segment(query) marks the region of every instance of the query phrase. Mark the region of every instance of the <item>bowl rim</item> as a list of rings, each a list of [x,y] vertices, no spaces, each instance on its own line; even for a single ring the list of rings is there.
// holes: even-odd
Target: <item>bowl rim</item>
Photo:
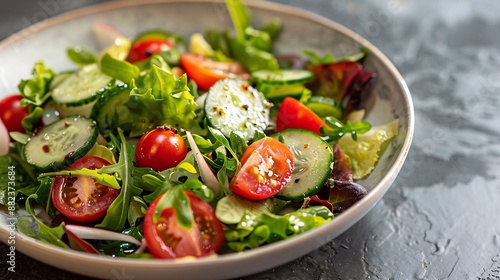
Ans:
[[[214,261],[233,262],[244,262],[270,253],[276,250],[282,250],[291,244],[300,244],[303,240],[324,235],[326,231],[338,224],[344,224],[343,232],[355,223],[374,207],[390,187],[401,169],[410,149],[413,138],[415,122],[413,103],[410,92],[402,76],[390,60],[376,47],[365,38],[344,26],[330,19],[306,10],[282,4],[257,0],[245,1],[246,7],[274,11],[294,17],[299,17],[317,23],[330,29],[334,29],[359,44],[367,47],[395,79],[402,90],[404,103],[407,114],[401,121],[407,124],[407,128],[401,150],[383,178],[368,192],[367,196],[330,222],[322,226],[289,239],[240,253],[236,253],[192,260],[177,260],[171,261],[152,259],[113,258],[93,255],[48,245],[18,233],[21,240],[25,241],[31,250],[34,249],[46,251],[51,254],[61,255],[61,257],[75,257],[90,263],[96,263],[114,265],[125,265],[129,267],[151,268],[160,266],[164,269],[201,267],[207,265],[213,265]],[[9,36],[0,42],[0,51],[9,46],[41,30],[56,26],[72,20],[98,13],[106,12],[111,10],[159,4],[182,3],[224,3],[224,0],[147,0],[141,1],[125,0],[123,1],[111,1],[92,5],[71,11],[46,19]],[[5,241],[8,234],[4,228],[0,227],[0,238]],[[317,244],[317,246],[310,249],[307,253],[326,243]],[[29,255],[29,251],[24,253]]]

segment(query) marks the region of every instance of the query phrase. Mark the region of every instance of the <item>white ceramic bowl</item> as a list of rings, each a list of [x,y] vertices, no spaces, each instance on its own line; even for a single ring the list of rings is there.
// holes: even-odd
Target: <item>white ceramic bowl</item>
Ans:
[[[363,45],[372,51],[365,62],[365,67],[375,72],[378,76],[375,90],[378,98],[375,107],[366,118],[375,125],[382,124],[399,117],[399,134],[381,158],[374,172],[361,183],[370,191],[365,198],[329,223],[294,238],[245,252],[189,261],[143,260],[96,256],[51,246],[17,233],[16,249],[44,263],[80,274],[101,278],[115,278],[121,276],[135,276],[139,279],[157,279],[161,278],[184,279],[211,279],[232,278],[259,272],[290,261],[308,253],[336,237],[362,218],[382,197],[389,188],[400,170],[410,147],[414,126],[413,106],[407,86],[398,71],[382,53],[366,40],[344,27],[329,20],[302,10],[266,2],[246,2],[252,13],[252,21],[256,26],[274,17],[282,18],[284,29],[276,46],[277,53],[289,52],[300,53],[304,47],[323,53],[331,52],[338,57],[354,53]],[[71,12],[37,24],[12,36],[0,43],[0,97],[17,91],[16,85],[20,79],[29,77],[33,64],[43,58],[47,66],[59,70],[69,69],[74,67],[66,57],[65,50],[69,45],[80,45],[98,49],[92,37],[91,26],[96,22],[108,22],[116,26],[128,36],[133,36],[146,29],[160,28],[174,31],[187,37],[190,33],[204,31],[208,28],[232,30],[232,23],[223,1],[209,0],[147,0],[143,1],[125,1],[111,2]],[[0,210],[0,239],[6,244],[9,233],[7,226],[7,213]]]

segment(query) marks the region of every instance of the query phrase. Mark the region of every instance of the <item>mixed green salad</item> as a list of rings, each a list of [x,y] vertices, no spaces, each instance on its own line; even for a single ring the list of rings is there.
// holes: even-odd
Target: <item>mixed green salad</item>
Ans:
[[[57,246],[103,255],[142,258],[164,258],[201,257],[247,250],[292,237],[328,222],[365,196],[367,191],[355,181],[369,176],[384,148],[397,133],[398,121],[375,127],[362,118],[373,102],[372,87],[377,74],[363,68],[363,60],[369,53],[364,49],[349,57],[321,56],[310,50],[294,54],[274,53],[273,44],[279,37],[282,26],[277,18],[258,28],[251,26],[249,13],[241,0],[226,0],[235,30],[208,30],[185,38],[166,30],[150,30],[127,39],[114,27],[100,22],[95,31],[97,40],[106,46],[97,54],[83,46],[68,47],[67,54],[76,68],[58,72],[42,61],[36,63],[31,77],[18,83],[20,94],[6,97],[0,101],[1,130],[10,132],[3,140],[0,159],[0,204],[11,210],[24,207],[29,214],[17,218],[17,230],[27,235]],[[35,206],[43,209],[48,219],[41,219],[34,213]]]

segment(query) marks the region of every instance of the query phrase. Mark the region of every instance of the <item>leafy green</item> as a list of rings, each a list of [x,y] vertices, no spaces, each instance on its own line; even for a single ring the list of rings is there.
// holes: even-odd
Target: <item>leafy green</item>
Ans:
[[[344,135],[349,134],[352,136],[352,140],[356,141],[358,137],[358,134],[362,134],[367,132],[371,129],[371,125],[369,122],[361,121],[356,122],[352,123],[348,121],[344,124],[336,118],[330,116],[325,118],[325,122],[329,127],[323,127],[325,126],[320,127],[320,131],[325,137],[327,141],[333,142],[338,140],[344,136]]]
[[[240,222],[246,213],[252,213],[253,215],[257,215],[264,213],[275,214],[282,210],[282,209],[288,203],[282,200],[271,198],[263,200],[252,200],[246,199],[237,195],[229,194],[218,201],[215,210],[216,215],[218,219],[222,222],[226,224],[236,224]]]
[[[89,49],[79,46],[74,46],[73,47],[69,47],[66,51],[69,59],[74,63],[82,66],[90,64],[95,63],[97,62],[97,58],[93,51]]]
[[[357,141],[347,135],[339,140],[339,146],[351,160],[353,168],[353,179],[361,179],[368,175],[375,167],[376,163],[388,144],[398,133],[398,119],[397,119],[386,124],[377,126],[372,128],[366,133],[362,135],[359,135]]]
[[[22,159],[17,153],[16,149],[14,147],[9,154],[0,157],[0,205],[10,206],[13,202],[17,209],[17,203],[21,194],[28,196],[36,191],[39,184],[36,178],[33,168],[24,161]],[[9,200],[11,201],[9,205]]]
[[[180,127],[188,129],[197,125],[196,119],[197,117],[196,113],[197,105],[193,96],[187,84],[187,78],[186,74],[176,79],[167,62],[159,55],[152,56],[149,61],[149,66],[139,74],[139,68],[136,66],[127,62],[118,60],[106,55],[101,60],[101,70],[109,76],[130,84],[131,91],[129,99],[126,105],[130,113],[125,115],[116,115],[119,120],[113,123],[126,124],[131,124],[129,128],[124,126],[121,128],[130,130],[130,136],[139,136],[157,126],[166,125],[173,127]]]
[[[34,65],[32,72],[32,78],[27,80],[21,80],[18,86],[19,91],[23,98],[21,101],[21,106],[28,106],[29,115],[22,120],[23,127],[28,131],[32,131],[41,124],[40,119],[43,113],[43,109],[41,107],[48,99],[51,96],[50,91],[50,83],[54,77],[54,73],[52,69],[46,67],[41,60]]]
[[[244,4],[242,0],[226,0],[226,5],[228,9],[232,19],[235,30],[239,39],[246,39],[246,30],[250,25],[250,17],[249,12]]]
[[[142,190],[133,184],[134,180],[132,171],[133,167],[133,154],[132,149],[126,140],[122,130],[118,128],[118,132],[121,143],[119,158],[118,162],[116,164],[105,166],[99,170],[104,174],[117,174],[121,180],[121,190],[119,195],[113,202],[109,208],[106,215],[101,223],[95,226],[98,227],[105,228],[110,230],[117,231],[123,229],[127,221],[130,202],[132,197],[141,194]]]
[[[189,229],[192,227],[193,219],[193,214],[190,205],[190,201],[188,197],[184,191],[182,187],[175,187],[168,190],[157,203],[153,219],[154,223],[157,223],[160,219],[162,212],[166,209],[172,208],[175,209],[176,218],[180,226],[184,229]]]
[[[333,54],[330,53],[324,56],[325,57],[320,57],[317,53],[312,50],[311,50],[305,49],[307,50],[303,50],[303,53],[308,56],[312,64],[316,66],[319,65],[323,65],[330,64],[335,62],[335,58],[334,58]]]
[[[24,98],[22,99],[21,104],[23,106],[29,105],[42,106],[45,101],[50,97],[49,90],[50,83],[54,76],[54,73],[52,69],[46,67],[42,61],[38,61],[34,66],[32,73],[33,77],[28,80],[21,80],[18,86],[19,91]]]
[[[115,176],[107,173],[102,173],[101,169],[96,169],[92,170],[87,168],[83,168],[79,170],[62,170],[53,172],[49,172],[40,174],[39,178],[42,178],[50,176],[86,176],[91,177],[95,179],[102,184],[116,189],[120,189],[120,185],[117,180]]]
[[[279,69],[279,65],[277,60],[270,52],[272,45],[272,36],[276,36],[277,30],[281,26],[275,21],[266,27],[266,30],[258,30],[250,26],[250,15],[242,0],[226,0],[226,5],[232,18],[233,24],[237,34],[237,38],[229,38],[228,44],[224,43],[224,36],[221,41],[214,39],[213,32],[207,41],[214,47],[215,44],[222,46],[229,46],[229,51],[232,57],[242,64],[245,68],[251,72],[265,69],[274,70]],[[223,47],[222,52],[228,52]],[[265,31],[269,30],[272,34]]]
[[[141,197],[137,196],[133,196],[131,199],[128,214],[128,221],[131,226],[135,226],[136,225],[138,220],[143,218],[145,216],[148,206],[144,200]]]
[[[126,61],[120,60],[114,58],[110,55],[106,53],[100,60],[100,68],[103,73],[116,79],[128,84],[133,80],[137,79],[140,75],[140,71],[137,66]]]
[[[320,65],[324,65],[331,64],[337,62],[358,62],[364,59],[369,52],[370,52],[368,48],[364,47],[361,47],[359,52],[354,54],[350,56],[345,56],[340,58],[336,60],[333,54],[329,53],[324,56],[325,57],[320,57],[315,51],[307,49],[303,50],[303,53],[308,56],[309,59],[312,65],[316,66]]]
[[[31,218],[24,216],[19,217],[16,225],[18,231],[23,233],[27,235],[60,247],[65,248],[69,248],[69,246],[61,240],[61,239],[64,234],[64,223],[62,223],[57,227],[51,228],[38,219],[31,207],[30,200],[38,198],[36,194],[32,194],[27,198],[25,207],[27,212],[31,215]]]
[[[273,214],[267,212],[263,212],[257,215],[246,211],[246,213],[237,225],[226,229],[225,232],[227,250],[239,252],[244,250],[258,247],[262,245],[274,242],[292,237],[324,224],[331,220],[334,216],[326,206],[314,206],[309,208],[299,209],[281,216]]]

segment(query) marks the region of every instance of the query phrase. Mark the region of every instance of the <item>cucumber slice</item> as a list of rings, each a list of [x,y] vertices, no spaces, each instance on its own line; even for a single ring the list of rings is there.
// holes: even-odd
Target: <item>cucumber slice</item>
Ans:
[[[261,92],[250,86],[248,81],[241,79],[225,79],[219,81],[210,88],[206,98],[204,108],[206,116],[211,126],[221,131],[228,139],[232,131],[239,131],[247,141],[253,138],[256,131],[265,131],[270,122],[269,113],[271,105],[266,99]]]
[[[130,115],[135,115],[127,105],[130,98],[130,89],[127,84],[119,84],[110,89],[108,93],[99,97],[92,110],[91,117],[96,120],[100,131],[114,130],[118,127],[124,127],[124,119],[130,119]]]
[[[90,64],[80,69],[65,79],[57,86],[52,90],[52,97],[55,102],[63,106],[70,107],[85,105],[94,101],[98,96],[104,92],[113,79],[101,72],[97,64]]]
[[[328,116],[332,116],[338,119],[342,119],[343,115],[343,109],[342,105],[332,98],[321,96],[312,96],[305,104],[306,106],[319,116],[323,118]]]
[[[297,202],[301,201],[305,198],[313,195],[321,189],[332,171],[333,165],[333,152],[330,145],[316,134],[310,131],[301,129],[288,129],[272,136],[276,138],[282,137],[285,145],[289,147],[294,156],[294,167],[292,177],[290,181],[276,196],[277,198]]]
[[[28,139],[24,152],[27,162],[35,166],[36,169],[42,172],[59,170],[67,167],[86,154],[95,144],[98,134],[97,127],[95,121],[79,116],[72,116],[57,121],[45,127],[34,136]]]
[[[285,84],[303,84],[312,80],[315,77],[311,71],[302,69],[282,69],[277,71],[269,70],[263,70],[257,71],[252,73],[252,81],[257,83],[278,84],[284,85]]]

